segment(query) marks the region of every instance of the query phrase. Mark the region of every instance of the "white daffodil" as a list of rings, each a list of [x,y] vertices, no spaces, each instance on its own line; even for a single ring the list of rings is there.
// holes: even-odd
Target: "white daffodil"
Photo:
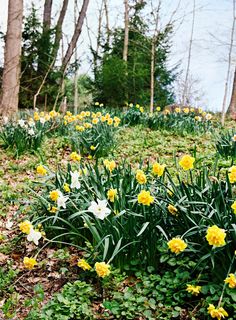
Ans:
[[[42,117],[40,118],[40,122],[43,126],[46,121],[44,117]]]
[[[22,119],[21,118],[18,122],[18,125],[23,128],[25,125],[25,121]]]
[[[11,230],[11,229],[13,225],[13,223],[9,218],[6,223],[6,228],[7,230]]]
[[[32,128],[28,130],[29,135],[33,136],[35,133],[33,129]]]
[[[80,175],[78,171],[74,171],[73,173],[72,171],[70,172],[71,176],[71,183],[70,187],[73,189],[74,188],[79,189],[81,185],[80,184],[79,179]]]
[[[38,244],[39,239],[43,236],[42,235],[39,231],[35,231],[32,226],[30,229],[30,233],[28,234],[27,239],[29,241],[33,241],[35,245],[39,245]]]
[[[236,142],[236,134],[232,137],[232,141]]]
[[[91,203],[90,208],[89,206],[88,211],[93,213],[97,218],[103,220],[109,215],[111,211],[107,206],[107,200],[99,200],[98,198],[97,202],[93,201]]]
[[[59,195],[58,199],[57,200],[57,205],[59,210],[61,207],[65,209],[66,209],[66,201],[67,201],[69,197],[68,196],[64,196],[61,191],[58,191]]]

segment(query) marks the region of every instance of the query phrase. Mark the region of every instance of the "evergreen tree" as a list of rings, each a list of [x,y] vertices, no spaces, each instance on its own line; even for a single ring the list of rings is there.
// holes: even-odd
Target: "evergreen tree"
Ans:
[[[151,49],[152,41],[148,26],[142,17],[142,11],[146,3],[142,2],[137,4],[133,7],[133,13],[130,17],[129,26],[129,38],[128,59],[127,63],[122,60],[124,37],[124,29],[120,28],[113,31],[111,48],[104,48],[104,53],[101,59],[99,67],[95,75],[95,84],[98,94],[97,99],[104,102],[109,105],[118,106],[122,105],[128,101],[145,105],[149,104],[150,96]],[[163,107],[168,104],[173,103],[173,96],[172,83],[175,78],[174,70],[167,69],[167,61],[170,50],[170,37],[172,30],[172,26],[168,25],[164,30],[160,31],[156,42],[155,81],[155,93],[154,97],[155,103]]]

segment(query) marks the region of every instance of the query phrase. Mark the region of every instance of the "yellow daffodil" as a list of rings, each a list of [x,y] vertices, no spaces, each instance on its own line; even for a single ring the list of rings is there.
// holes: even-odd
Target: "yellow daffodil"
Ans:
[[[193,169],[193,163],[195,162],[195,158],[194,158],[189,155],[184,155],[179,162],[180,166],[185,170],[188,170]]]
[[[55,202],[57,201],[59,197],[59,193],[58,190],[52,190],[49,195],[50,199]]]
[[[144,172],[142,171],[144,170],[140,170],[140,169],[136,171],[136,180],[137,180],[139,184],[145,184],[147,182],[147,178]]]
[[[26,234],[29,234],[30,233],[30,229],[33,227],[30,221],[28,220],[26,220],[24,221],[19,224],[19,228],[21,231],[22,232]]]
[[[219,320],[223,318],[228,317],[228,313],[225,311],[223,307],[218,308],[214,308],[216,307],[212,304],[209,304],[208,311],[208,312],[212,318],[217,318],[215,319]]]
[[[103,278],[109,275],[110,273],[110,265],[105,263],[106,262],[96,262],[95,265],[95,270],[98,276]]]
[[[151,195],[149,191],[142,190],[138,195],[138,203],[149,206],[154,202],[154,197],[152,196]]]
[[[161,177],[163,175],[166,165],[162,164],[164,165],[158,164],[160,163],[155,162],[152,167],[152,172],[153,174],[158,176]]]
[[[117,197],[117,189],[109,189],[107,192],[107,197],[110,202],[114,202],[116,197]]]
[[[236,288],[236,278],[235,274],[231,273],[230,273],[226,279],[223,281],[228,284],[229,284],[229,288]]]
[[[225,241],[226,233],[224,229],[220,229],[218,226],[214,225],[210,227],[208,227],[207,232],[206,238],[210,246],[211,245],[216,247],[220,247],[225,245]]]
[[[36,168],[37,174],[38,174],[42,176],[45,176],[47,174],[47,170],[41,165],[40,165]]]
[[[24,257],[24,258],[23,262],[26,269],[31,270],[33,269],[36,264],[37,266],[37,262],[36,259],[27,257]]]
[[[70,159],[73,161],[75,161],[79,162],[81,160],[81,156],[76,152],[72,152],[70,155]]]
[[[172,205],[170,203],[167,208],[169,212],[173,215],[177,215],[178,213],[178,209]]]
[[[231,206],[231,207],[233,210],[234,214],[236,214],[236,201],[234,201],[234,202]]]
[[[172,252],[178,254],[186,249],[187,245],[184,240],[181,239],[177,237],[176,237],[172,239],[168,242],[168,246],[171,251]]]
[[[235,183],[236,181],[236,166],[231,166],[233,167],[229,168],[229,172],[228,175],[230,183]]]
[[[201,290],[201,286],[196,286],[189,284],[187,284],[186,292],[187,290],[187,292],[192,294],[193,295],[197,296],[200,292]]]
[[[82,268],[85,272],[87,270],[91,270],[92,268],[89,264],[89,263],[85,261],[87,260],[81,259],[80,259],[77,264],[78,266],[78,267]]]
[[[68,193],[71,191],[70,188],[70,187],[66,182],[63,187],[64,191]]]

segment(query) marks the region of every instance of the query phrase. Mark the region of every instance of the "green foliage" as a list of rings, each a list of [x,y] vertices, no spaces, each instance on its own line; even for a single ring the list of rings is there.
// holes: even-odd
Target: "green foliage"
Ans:
[[[16,277],[18,273],[18,271],[11,268],[11,264],[7,270],[6,269],[5,267],[0,267],[0,295],[1,297],[4,292],[5,294],[5,291],[12,292],[14,289],[12,285],[12,283]]]
[[[113,125],[109,125],[105,122],[98,121],[100,122],[97,124],[92,126],[92,128],[88,128],[83,131],[78,131],[73,128],[68,135],[68,140],[73,150],[79,151],[82,155],[90,155],[95,158],[106,156],[115,148],[115,137],[116,129]]]
[[[146,123],[149,128],[153,130],[166,130],[174,133],[178,135],[195,134],[201,134],[212,129],[212,125],[210,121],[203,119],[200,121],[195,119],[196,115],[194,111],[186,114],[182,112],[180,113],[173,113],[173,112],[165,114],[166,113],[154,113],[153,115],[149,115],[146,119]]]
[[[77,281],[73,283],[74,284],[69,283],[64,286],[63,290],[55,295],[41,310],[37,310],[39,306],[34,306],[33,310],[31,311],[26,319],[31,320],[52,320],[56,319],[58,320],[83,319],[88,320],[92,319],[91,298],[95,298],[96,295],[92,287],[88,284],[82,281]]]
[[[113,31],[111,48],[104,47],[103,55],[100,59],[98,68],[95,69],[95,87],[97,90],[97,99],[104,102],[109,105],[114,106],[122,106],[125,102],[130,101],[144,105],[148,105],[150,98],[150,85],[151,63],[151,48],[153,39],[150,35],[150,31],[148,26],[142,17],[142,13],[145,3],[134,5],[132,13],[129,22],[129,35],[128,58],[127,63],[123,59],[124,29],[116,29]],[[169,70],[167,66],[167,61],[170,49],[170,41],[169,37],[172,31],[172,27],[168,25],[164,30],[160,31],[155,42],[155,65],[154,76],[155,80],[154,97],[154,101],[163,107],[173,102],[173,96],[172,83],[175,77],[174,70]]]
[[[236,139],[233,138],[236,137],[235,132],[236,131],[232,129],[227,131],[226,131],[219,134],[217,138],[216,145],[216,149],[219,154],[226,159],[231,158],[232,160],[236,158]]]
[[[38,17],[38,13],[33,4],[31,10],[28,16],[26,16],[22,36],[22,44],[21,67],[22,71],[20,87],[19,104],[20,108],[32,108],[34,95],[36,94],[47,72],[49,73],[45,79],[46,80],[38,97],[37,101],[37,105],[53,105],[58,94],[58,87],[62,74],[55,68],[53,68],[48,72],[50,65],[55,58],[53,56],[55,30],[51,29],[45,30]]]
[[[128,107],[128,110],[122,113],[122,123],[130,126],[134,126],[138,124],[142,124],[145,125],[145,116],[141,110],[140,112],[140,108],[138,104],[137,106]]]
[[[17,123],[9,122],[4,125],[0,130],[0,139],[2,140],[4,148],[8,148],[14,151],[15,156],[17,157],[27,152],[33,152],[37,151],[40,147],[42,143],[48,128],[48,124],[43,124],[39,122],[35,123],[31,127],[28,122],[22,119]]]

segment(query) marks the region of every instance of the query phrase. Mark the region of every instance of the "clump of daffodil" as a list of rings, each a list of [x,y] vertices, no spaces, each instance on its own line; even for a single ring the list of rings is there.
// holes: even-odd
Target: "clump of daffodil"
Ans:
[[[176,238],[173,238],[167,243],[169,248],[171,251],[172,252],[178,254],[186,249],[187,245],[184,240],[180,239],[182,238],[174,237]]]
[[[155,176],[156,175],[160,177],[163,175],[166,165],[162,164],[164,165],[162,165],[156,162],[154,163],[153,164],[152,168],[152,172]]]
[[[85,259],[80,259],[77,264],[78,266],[79,267],[83,269],[84,271],[89,270],[93,269],[92,268],[89,264]]]
[[[201,290],[201,286],[196,286],[189,284],[187,284],[186,292],[187,290],[187,292],[192,294],[193,295],[197,296],[200,292]]]
[[[36,264],[37,266],[37,262],[35,258],[24,257],[24,258],[23,262],[26,269],[31,270],[33,269]]]
[[[138,195],[138,203],[149,206],[154,202],[154,198],[155,197],[151,196],[150,191],[142,190]]]
[[[209,306],[207,310],[208,310],[208,312],[212,318],[217,318],[215,319],[219,320],[223,318],[228,317],[228,314],[223,307],[215,308],[216,307],[212,304],[209,304]]]
[[[81,156],[76,152],[72,152],[70,155],[70,159],[73,161],[77,161],[77,162],[81,161]]]
[[[195,158],[194,158],[189,155],[184,155],[179,162],[180,166],[185,170],[188,170],[193,169],[193,163],[195,162]]]
[[[95,265],[95,270],[98,276],[103,278],[109,275],[111,271],[110,270],[110,265],[105,263],[106,262],[96,262]]]
[[[45,176],[47,174],[47,170],[41,165],[40,165],[36,168],[37,174],[38,174],[42,176]]]
[[[136,171],[136,180],[137,180],[139,184],[146,184],[147,180],[147,178],[144,172],[144,171],[139,169],[139,170]]]
[[[229,288],[236,288],[236,278],[235,274],[231,273],[230,273],[226,279],[223,281],[229,285]]]
[[[110,202],[114,202],[115,200],[116,197],[117,199],[117,189],[109,189],[107,192],[107,197]]]
[[[167,208],[169,212],[173,215],[177,215],[178,213],[178,209],[174,206],[170,204],[169,204]]]
[[[214,225],[210,227],[208,227],[207,231],[206,238],[209,244],[215,247],[220,247],[225,245],[225,241],[226,233],[224,229],[220,229],[218,226]]]

